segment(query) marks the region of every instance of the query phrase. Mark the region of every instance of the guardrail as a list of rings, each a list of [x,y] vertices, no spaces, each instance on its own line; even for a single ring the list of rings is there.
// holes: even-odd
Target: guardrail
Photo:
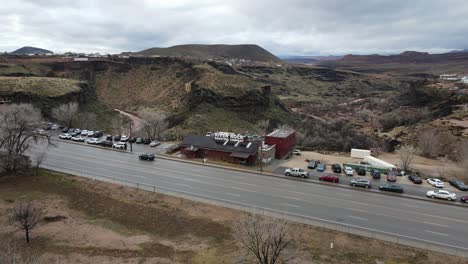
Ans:
[[[393,233],[333,221],[324,219],[281,211],[275,209],[251,205],[209,196],[163,187],[145,183],[118,178],[100,174],[85,172],[53,165],[44,164],[40,167],[47,169],[73,175],[106,182],[132,187],[142,190],[174,196],[223,207],[280,218],[295,222],[332,230],[345,233],[398,244],[399,245],[441,253],[461,257],[468,258],[468,248],[445,244]]]

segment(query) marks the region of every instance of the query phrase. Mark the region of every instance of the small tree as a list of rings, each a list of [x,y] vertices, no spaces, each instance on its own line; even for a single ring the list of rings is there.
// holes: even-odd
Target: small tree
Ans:
[[[33,206],[32,202],[28,201],[20,201],[17,205],[15,209],[14,208],[13,220],[15,224],[19,229],[24,231],[27,243],[31,242],[30,241],[30,234],[32,230],[36,227],[40,220],[41,214],[40,210]]]
[[[141,118],[145,121],[143,127],[144,132],[150,140],[152,140],[156,139],[160,140],[161,138],[162,133],[164,132],[168,129],[167,116],[162,112],[152,112],[146,111],[141,114]]]
[[[397,149],[397,153],[399,154],[400,160],[400,164],[401,168],[405,171],[409,171],[412,163],[417,152],[416,148],[415,148],[411,145],[404,145]]]
[[[35,175],[38,176],[39,174],[39,170],[40,166],[43,162],[45,159],[47,155],[47,153],[48,152],[44,151],[40,153],[39,152],[36,156],[35,163]]]
[[[287,251],[291,244],[291,240],[288,235],[289,231],[286,221],[278,219],[264,218],[255,214],[250,214],[250,215],[239,220],[234,229],[235,231],[234,236],[239,243],[246,254],[243,261],[247,262],[263,264],[269,264],[286,263],[290,260],[286,255]]]
[[[67,104],[63,104],[52,109],[52,117],[58,121],[71,128],[75,125],[76,120],[79,108],[79,107],[78,103],[74,102],[72,102]]]

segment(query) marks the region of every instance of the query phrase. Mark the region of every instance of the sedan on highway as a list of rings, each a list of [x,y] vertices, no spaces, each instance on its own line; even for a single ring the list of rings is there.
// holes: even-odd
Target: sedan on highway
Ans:
[[[145,160],[152,161],[156,158],[155,157],[154,155],[149,153],[147,153],[139,155],[139,159],[141,160]]]
[[[463,203],[468,203],[468,196],[464,196],[460,198],[460,201]]]
[[[370,180],[366,179],[354,179],[356,180],[351,180],[350,185],[356,187],[356,186],[358,187],[371,188],[371,184]]]
[[[445,199],[449,201],[454,201],[456,198],[456,194],[445,190],[431,190],[433,191],[428,191],[426,194],[427,197],[434,198]]]
[[[444,188],[444,184],[440,179],[434,178],[428,178],[427,181],[429,184],[437,188]]]
[[[323,175],[319,177],[320,182],[321,181],[325,181],[337,183],[339,182],[339,177],[336,176],[331,174],[323,174]]]
[[[70,134],[67,133],[59,135],[59,138],[62,139],[68,140],[72,138],[72,136]]]
[[[401,186],[393,184],[384,184],[380,186],[379,185],[379,190],[393,192],[399,193],[403,193],[403,188]]]
[[[459,180],[453,179],[451,179],[450,181],[449,179],[449,184],[454,187],[462,191],[466,191],[468,190],[468,186],[464,184],[465,183]]]

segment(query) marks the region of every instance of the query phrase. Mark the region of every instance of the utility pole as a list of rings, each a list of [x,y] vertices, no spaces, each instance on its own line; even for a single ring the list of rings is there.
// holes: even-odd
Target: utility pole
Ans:
[[[260,147],[260,172],[263,172],[263,134],[260,141],[261,144]]]
[[[133,152],[132,145],[132,128],[133,120],[130,120],[130,124],[129,129],[130,130],[129,133],[129,139],[130,147],[130,151]]]

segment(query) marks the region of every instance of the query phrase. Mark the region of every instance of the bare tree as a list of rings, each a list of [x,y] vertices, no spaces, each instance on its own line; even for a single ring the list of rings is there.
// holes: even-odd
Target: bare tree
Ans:
[[[43,162],[45,159],[47,155],[47,153],[48,152],[45,151],[41,152],[36,155],[35,164],[35,176],[38,176],[39,174],[39,170],[40,166]]]
[[[72,102],[67,104],[63,104],[52,109],[52,117],[58,121],[71,128],[72,127],[76,125],[75,123],[77,118],[79,107],[78,103],[74,102]]]
[[[397,149],[397,153],[399,154],[400,160],[400,164],[401,168],[405,171],[409,171],[412,163],[417,152],[416,148],[415,148],[411,145],[404,145]]]
[[[24,166],[29,164],[27,157],[23,154],[30,148],[30,144],[34,142],[45,141],[47,144],[51,142],[49,136],[45,134],[36,133],[35,129],[41,126],[42,118],[39,110],[30,105],[26,105],[15,105],[0,113],[0,136],[1,164],[2,168],[8,172],[14,172]]]
[[[288,234],[289,232],[287,224],[284,220],[265,218],[255,214],[251,214],[244,218],[240,219],[234,228],[235,231],[234,236],[239,243],[246,254],[242,261],[249,263],[268,264],[282,264],[286,263],[291,259],[285,255],[287,255],[287,251],[291,244],[291,240]]]
[[[76,119],[75,117],[74,125],[80,127],[84,129],[96,127],[97,123],[97,118],[96,114],[87,112],[85,113],[81,113],[77,114]]]
[[[263,151],[263,145],[264,139],[268,130],[270,125],[270,121],[268,120],[262,120],[257,123],[257,130],[260,134],[261,138],[260,153],[260,171],[263,172],[263,162],[264,158]]]
[[[25,232],[26,242],[29,243],[30,241],[30,234],[32,230],[36,227],[40,220],[41,215],[41,211],[37,208],[34,207],[31,201],[20,201],[17,205],[15,209],[14,208],[13,220],[16,226],[21,230]]]
[[[439,154],[441,145],[440,144],[440,138],[433,129],[432,129],[422,132],[418,137],[418,147],[421,151],[421,155],[427,157],[434,157],[438,155]]]
[[[158,139],[159,140],[161,139],[161,135],[168,129],[167,117],[165,113],[161,112],[152,112],[146,111],[141,114],[141,118],[145,121],[143,128],[144,131],[147,136],[150,140]]]

